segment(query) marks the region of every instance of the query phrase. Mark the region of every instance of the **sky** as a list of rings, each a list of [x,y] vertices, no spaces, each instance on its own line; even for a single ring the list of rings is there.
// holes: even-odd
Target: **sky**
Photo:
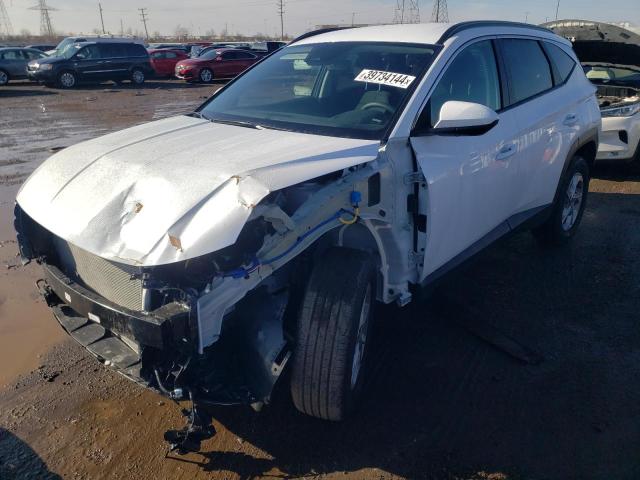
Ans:
[[[149,32],[159,32],[164,35],[174,34],[177,26],[187,28],[193,35],[203,35],[213,30],[218,33],[226,29],[231,33],[254,34],[258,32],[273,35],[280,32],[280,19],[277,12],[276,0],[101,0],[106,31],[119,34],[121,19],[125,30],[143,31],[138,8],[145,7],[147,11]],[[357,23],[390,23],[393,19],[397,0],[284,0],[284,16],[285,32],[291,35],[298,35],[320,24]],[[523,21],[538,23],[555,19],[557,0],[448,0],[449,17],[451,22],[478,19],[493,19]],[[640,27],[639,0],[617,0],[610,2],[599,0],[560,0],[559,18],[577,18],[615,23],[628,22]],[[49,6],[58,10],[50,12],[52,23],[57,33],[89,33],[100,26],[98,2],[94,0],[47,0]],[[39,12],[28,8],[37,4],[37,0],[3,0],[16,34],[25,28],[35,34],[39,32],[40,19]],[[433,0],[418,0],[422,21],[430,21],[433,5]]]

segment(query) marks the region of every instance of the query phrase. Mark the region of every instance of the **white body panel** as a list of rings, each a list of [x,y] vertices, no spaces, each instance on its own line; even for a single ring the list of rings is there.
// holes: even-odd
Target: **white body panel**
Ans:
[[[602,119],[602,131],[597,158],[599,160],[631,160],[637,151],[640,143],[640,113],[627,117],[606,117]],[[626,131],[628,135],[628,144],[622,141],[619,134],[620,131]]]
[[[75,145],[54,155],[34,172],[18,194],[17,201],[28,215],[52,233],[89,252],[114,261],[144,266],[162,264],[184,260],[218,250],[234,242],[255,205],[271,191],[375,159],[379,142],[317,136],[270,130],[257,130],[213,123],[196,118],[181,116],[146,124]],[[179,239],[180,245],[170,244],[169,235]]]

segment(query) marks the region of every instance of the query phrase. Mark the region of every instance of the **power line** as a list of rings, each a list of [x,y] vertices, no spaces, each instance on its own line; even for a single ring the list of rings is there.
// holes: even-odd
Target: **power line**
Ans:
[[[147,25],[147,19],[148,15],[146,12],[147,8],[139,8],[141,18],[144,25],[146,37],[148,39],[149,37]]]
[[[4,37],[8,37],[13,35],[13,29],[6,9],[3,0],[0,0],[0,38]]]
[[[447,0],[434,0],[434,5],[431,22],[442,23],[449,23],[448,11]]]
[[[49,12],[57,9],[47,6],[46,0],[39,0],[38,5],[37,5],[28,9],[33,10],[40,10],[40,21],[41,19],[40,31],[41,35],[51,38],[55,36]]]
[[[284,0],[277,0],[277,11],[280,17],[281,29],[281,39],[284,39],[284,14],[285,10],[284,8],[285,4]]]
[[[106,34],[106,32],[104,24],[103,13],[103,9],[100,2],[98,2],[100,17],[101,21],[102,29],[103,34]]]
[[[397,0],[397,4],[393,23],[405,24],[406,23],[420,23],[420,16],[418,0]]]

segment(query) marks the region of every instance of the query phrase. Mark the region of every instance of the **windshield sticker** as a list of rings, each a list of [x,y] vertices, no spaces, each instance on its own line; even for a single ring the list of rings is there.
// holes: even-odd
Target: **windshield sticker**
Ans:
[[[404,74],[384,71],[365,69],[358,74],[354,80],[357,81],[392,86],[405,89],[409,87],[416,77]]]

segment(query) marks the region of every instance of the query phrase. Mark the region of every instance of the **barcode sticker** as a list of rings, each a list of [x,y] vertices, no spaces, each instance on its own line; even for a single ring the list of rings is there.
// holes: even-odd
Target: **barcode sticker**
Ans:
[[[405,89],[409,87],[416,77],[414,76],[398,73],[377,70],[363,69],[356,77],[354,80],[357,81],[392,86]]]

